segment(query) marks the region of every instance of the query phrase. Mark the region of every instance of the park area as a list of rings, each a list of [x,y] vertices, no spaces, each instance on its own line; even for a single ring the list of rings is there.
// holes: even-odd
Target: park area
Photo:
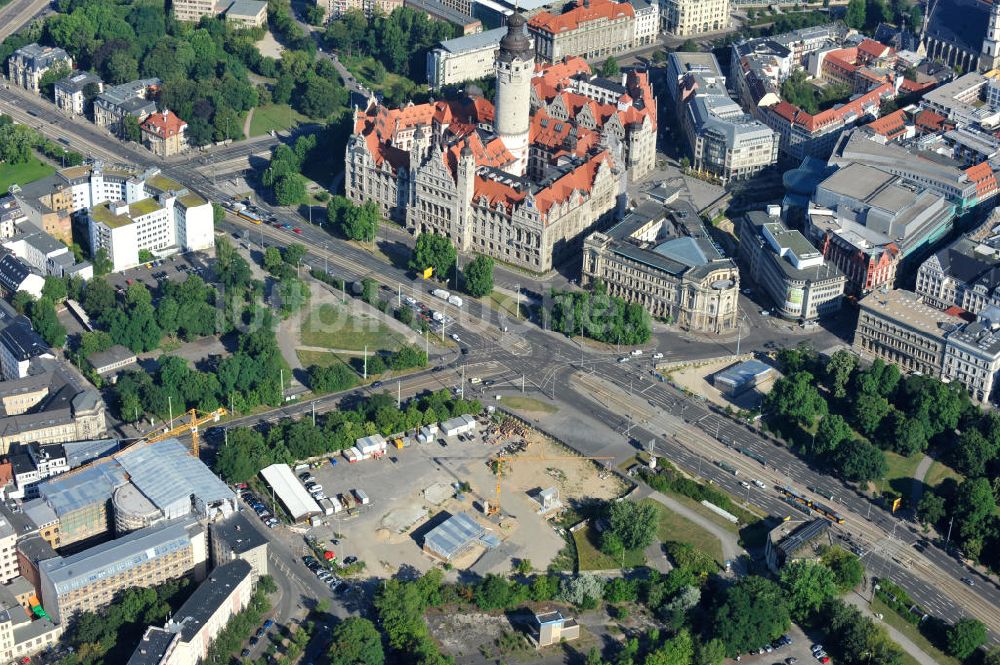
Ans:
[[[55,169],[33,156],[28,163],[14,164],[0,164],[0,191],[6,193],[12,185],[16,184],[22,186],[41,179],[54,173]]]
[[[269,104],[251,110],[252,115],[249,127],[249,137],[261,136],[272,131],[279,132],[295,127],[304,122],[308,121],[307,117],[285,104]]]

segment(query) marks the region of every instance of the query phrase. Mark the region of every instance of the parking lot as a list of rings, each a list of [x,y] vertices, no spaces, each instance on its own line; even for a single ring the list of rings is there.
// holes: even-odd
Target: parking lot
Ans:
[[[200,276],[207,282],[214,279],[211,269],[212,256],[205,252],[191,253],[179,253],[166,258],[158,259],[118,273],[111,273],[106,276],[108,283],[116,289],[123,289],[132,283],[139,282],[143,283],[152,290],[157,289],[162,281],[183,281],[187,276],[192,274]]]
[[[763,653],[743,654],[738,660],[742,663],[747,663],[753,665],[822,665],[821,661],[814,656],[812,650],[813,646],[822,646],[819,642],[819,636],[810,637],[797,625],[793,624],[785,635],[791,640],[790,644],[781,645],[778,640],[770,646],[770,653],[765,649]]]

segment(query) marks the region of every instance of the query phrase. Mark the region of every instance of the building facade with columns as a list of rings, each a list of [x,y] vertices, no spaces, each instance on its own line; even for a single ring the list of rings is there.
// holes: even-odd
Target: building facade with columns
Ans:
[[[1000,4],[986,0],[936,0],[932,4],[921,31],[920,45],[930,60],[939,60],[952,67],[959,68],[964,72],[992,70],[1000,64]]]
[[[513,14],[496,55],[497,89],[496,106],[474,92],[461,99],[389,109],[373,101],[366,110],[356,112],[354,132],[347,145],[345,189],[353,202],[376,201],[385,216],[405,224],[412,233],[431,232],[449,237],[461,252],[478,252],[535,272],[548,272],[557,258],[580,250],[584,236],[595,224],[618,215],[627,180],[645,177],[655,165],[656,103],[646,72],[632,72],[615,82],[593,76],[585,60],[573,57],[552,65],[538,67],[524,16]]]

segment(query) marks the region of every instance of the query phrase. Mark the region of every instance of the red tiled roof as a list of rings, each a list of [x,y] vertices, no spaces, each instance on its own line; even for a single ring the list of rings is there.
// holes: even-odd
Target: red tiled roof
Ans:
[[[570,150],[565,143],[573,127],[572,123],[559,121],[548,116],[544,109],[539,109],[532,118],[530,129],[530,140],[532,144],[545,146],[554,157],[564,154],[572,154],[582,157],[597,144],[599,137],[597,133],[582,127],[577,127],[577,139],[575,149]]]
[[[454,173],[459,157],[464,146],[468,144],[473,153],[476,166],[485,166],[500,168],[514,161],[514,157],[505,146],[500,138],[496,137],[484,145],[478,133],[473,131],[463,139],[453,144],[444,155],[445,163]]]
[[[157,112],[153,113],[143,121],[141,128],[145,131],[161,138],[169,138],[182,133],[188,124],[182,120],[170,110],[165,110],[162,112]]]
[[[880,135],[892,140],[904,134],[906,130],[905,112],[901,109],[873,121],[866,126]]]
[[[549,211],[553,205],[569,201],[575,192],[582,197],[587,195],[591,189],[597,172],[601,164],[611,159],[608,151],[603,151],[572,171],[566,174],[536,195],[536,205],[543,215]]]
[[[887,46],[869,38],[865,38],[857,47],[857,51],[872,58],[879,58],[886,57],[892,53],[892,49]]]
[[[537,14],[530,19],[529,26],[533,30],[546,32],[554,34],[577,29],[583,24],[599,20],[613,20],[626,17],[634,17],[635,13],[631,4],[615,2],[611,0],[577,0],[576,6],[564,13],[557,15],[544,11]]]
[[[919,92],[923,92],[935,87],[936,83],[933,81],[928,81],[921,83],[908,79],[904,78],[900,88],[901,93],[907,94]]]
[[[988,194],[996,191],[998,184],[992,168],[988,162],[983,162],[965,169],[965,173],[971,181],[976,184],[977,195],[981,198]]]
[[[915,125],[920,128],[932,133],[941,131],[948,118],[930,110],[926,109],[919,112],[915,117]]]
[[[865,107],[879,104],[883,96],[893,91],[893,85],[886,83],[873,90],[850,101],[840,106],[812,115],[787,102],[783,101],[770,107],[770,110],[789,122],[800,126],[811,133],[820,130],[829,125],[843,120],[845,116],[852,114],[861,115]]]
[[[533,83],[537,85],[539,78],[550,85],[556,86],[560,83],[580,73],[590,75],[592,71],[589,65],[584,59],[577,56],[566,56],[563,60],[549,65],[542,63],[536,64],[535,77]]]

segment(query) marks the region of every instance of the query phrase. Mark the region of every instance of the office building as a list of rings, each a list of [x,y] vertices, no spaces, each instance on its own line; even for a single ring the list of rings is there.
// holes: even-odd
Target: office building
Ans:
[[[566,57],[578,56],[587,60],[597,60],[619,55],[633,48],[635,44],[636,26],[635,8],[629,3],[612,0],[578,0],[560,15],[544,10],[533,15],[528,22],[529,33],[534,40],[536,54],[540,62],[555,63]]]
[[[713,54],[673,52],[668,56],[667,85],[676,101],[676,113],[687,140],[692,168],[715,176],[724,183],[749,178],[774,164],[777,160],[779,143],[776,133],[748,114],[727,94],[726,81]],[[677,90],[672,89],[676,80]]]
[[[16,578],[20,576],[16,545],[17,541],[17,534],[12,524],[5,519],[0,518],[0,584],[6,585]]]
[[[463,36],[484,31],[481,21],[471,16],[455,10],[452,3],[447,4],[438,0],[404,0],[404,6],[424,13],[431,19],[450,23],[460,29]]]
[[[661,6],[660,11],[662,24],[665,31],[677,37],[688,37],[726,30],[730,27],[731,0],[659,0]]]
[[[88,85],[98,93],[103,92],[103,82],[99,76],[90,72],[73,71],[68,77],[54,83],[54,100],[56,105],[60,110],[77,115],[83,115],[86,110],[86,92]]]
[[[50,347],[45,342],[38,333],[34,331],[29,320],[25,317],[18,317],[0,330],[0,367],[4,380],[9,380],[23,378],[28,375],[30,362],[37,358],[53,358]]]
[[[148,627],[139,644],[126,665],[197,665],[206,659],[211,645],[233,617],[249,605],[253,595],[254,585],[251,566],[243,561],[235,561],[215,568],[162,628]]]
[[[260,576],[268,574],[268,541],[251,523],[245,511],[239,511],[224,519],[213,522],[209,528],[211,560],[214,566],[218,567],[233,561],[242,560],[250,564],[255,582]]]
[[[155,98],[158,94],[161,81],[157,78],[148,78],[108,87],[94,100],[94,121],[98,126],[106,128],[115,135],[122,136],[124,116],[132,116],[140,123],[157,110]],[[175,14],[178,9],[175,3]]]
[[[808,519],[795,518],[781,522],[769,532],[765,544],[765,560],[772,573],[777,574],[783,566],[799,561],[816,561],[819,557],[820,549],[816,541],[826,534],[831,525],[830,521],[822,518]]]
[[[226,22],[234,25],[235,27],[244,29],[251,28],[263,28],[267,20],[267,2],[260,0],[235,0],[226,11],[225,16]]]
[[[750,211],[742,218],[738,234],[740,259],[748,269],[753,280],[769,297],[774,305],[772,312],[784,318],[807,321],[839,311],[846,282],[844,274],[835,266],[825,261],[822,253],[815,249],[801,233],[786,228],[778,218],[761,211]]]
[[[495,71],[495,60],[501,39],[506,32],[506,28],[502,27],[441,42],[439,46],[427,53],[427,69],[428,85],[433,88],[457,84],[484,78],[493,75]]]
[[[1000,305],[1000,243],[992,239],[975,239],[969,235],[965,235],[925,259],[917,271],[915,290],[927,304],[943,310],[954,306],[977,315],[991,305]]]
[[[137,361],[136,353],[121,345],[113,345],[105,351],[96,352],[87,357],[87,361],[98,375],[103,377],[114,376],[126,368],[132,367]]]
[[[204,529],[194,517],[169,521],[136,531],[66,557],[59,556],[39,563],[43,607],[56,622],[70,621],[77,612],[97,610],[113,602],[116,596],[126,589],[150,587],[188,575],[199,581],[206,576],[208,561],[207,539]]]
[[[346,12],[354,10],[362,11],[369,20],[377,13],[386,16],[390,14],[397,8],[404,6],[404,0],[317,0],[317,5],[324,8],[327,21],[341,19]],[[471,17],[471,10],[468,6],[461,8],[455,5],[470,5],[468,1],[461,3],[447,1],[442,3],[464,17]]]
[[[176,182],[159,174],[155,170],[138,177],[129,178],[123,192],[115,188],[102,194],[123,195],[121,199],[98,203],[95,196],[90,198],[92,204],[87,213],[92,253],[105,249],[116,272],[139,264],[139,254],[142,249],[162,255],[181,249],[194,250],[208,249],[214,245],[214,222],[211,204]]]
[[[898,365],[904,372],[920,372],[929,376],[939,377],[942,369],[946,344],[945,334],[957,328],[963,321],[954,315],[932,308],[921,302],[920,297],[913,292],[897,289],[886,291],[875,291],[859,301],[860,312],[853,342],[854,349],[868,357],[876,357]]]
[[[954,227],[955,207],[947,199],[920,183],[868,165],[853,163],[842,166],[818,185],[806,217],[806,236],[818,247],[822,248],[824,256],[835,264],[847,275],[851,292],[862,295],[881,287],[894,288],[899,263],[919,260]]]
[[[69,471],[65,449],[59,444],[51,444],[41,445],[33,442],[25,444],[14,444],[8,451],[13,474],[14,488],[8,490],[7,497],[25,500],[35,499],[38,495],[37,484],[50,477]]]
[[[188,124],[171,111],[166,109],[151,114],[139,125],[143,144],[158,157],[168,157],[178,154],[187,148],[185,133]],[[249,2],[251,0],[237,0]]]
[[[607,87],[593,83],[588,65],[577,58],[535,71],[535,55],[523,15],[513,14],[496,56],[497,107],[471,90],[462,100],[432,102],[391,110],[373,101],[363,113],[356,113],[354,133],[347,142],[345,193],[353,202],[374,201],[385,216],[403,223],[412,233],[431,232],[449,237],[462,253],[478,252],[538,273],[547,271],[560,257],[578,252],[587,229],[616,215],[625,170],[633,180],[645,176],[655,165],[656,105],[646,72],[629,72],[624,81],[624,91],[613,104],[602,104],[580,91]],[[586,74],[583,84],[573,77]]]
[[[633,41],[633,48],[637,49],[655,43],[660,32],[660,8],[658,0],[629,0],[635,13],[635,25]]]
[[[608,231],[591,234],[585,239],[581,283],[586,286],[600,279],[607,287],[608,293],[642,305],[652,316],[673,321],[684,329],[702,332],[722,333],[733,330],[738,322],[739,273],[735,263],[721,254],[708,235],[697,212],[687,203],[668,208],[652,201],[645,201]]]
[[[45,46],[41,46],[33,42],[15,50],[8,60],[8,77],[13,84],[39,94],[41,78],[53,67],[61,66],[65,67],[67,71],[72,70],[73,64],[72,58],[62,48]]]
[[[77,263],[69,247],[62,241],[55,238],[29,221],[25,221],[18,225],[14,234],[2,242],[3,247],[23,261],[39,275],[51,275],[59,277],[77,277],[89,281],[93,276],[93,266],[88,262]]]
[[[217,3],[217,0],[175,0],[172,4],[174,17],[179,21],[184,21],[197,22],[203,17],[212,17],[221,14],[225,8],[225,4]]]
[[[921,107],[938,114],[950,121],[969,126],[995,126],[1000,118],[1000,104],[983,103],[990,101],[989,92],[992,79],[973,71],[960,76],[933,89],[924,94],[920,101]]]
[[[983,310],[974,322],[967,323],[948,333],[941,373],[943,379],[959,382],[966,387],[974,400],[985,403],[990,402],[996,385],[997,374],[1000,369],[1000,308],[992,305]]]

